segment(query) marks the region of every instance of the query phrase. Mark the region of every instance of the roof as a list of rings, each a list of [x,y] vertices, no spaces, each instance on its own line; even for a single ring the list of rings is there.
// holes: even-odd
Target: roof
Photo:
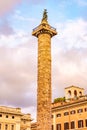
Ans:
[[[77,86],[71,85],[71,86],[64,88],[66,89],[70,88],[74,88],[83,89],[83,90],[85,89]]]
[[[22,108],[15,108],[4,106],[0,106],[0,113],[1,113],[11,114],[18,115],[22,116],[21,109]]]
[[[87,97],[83,97],[85,98],[81,98],[81,99],[68,102],[64,102],[60,104],[60,105],[56,103],[52,104],[52,111],[64,109],[68,108],[79,105],[86,104],[87,104]]]

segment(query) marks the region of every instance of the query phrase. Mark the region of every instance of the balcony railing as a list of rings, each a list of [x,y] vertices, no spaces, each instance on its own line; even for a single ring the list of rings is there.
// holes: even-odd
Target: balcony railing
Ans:
[[[35,31],[39,28],[44,27],[46,27],[55,31],[56,31],[56,28],[55,28],[51,26],[47,26],[46,24],[41,24],[43,25],[40,25],[33,29],[33,31]]]

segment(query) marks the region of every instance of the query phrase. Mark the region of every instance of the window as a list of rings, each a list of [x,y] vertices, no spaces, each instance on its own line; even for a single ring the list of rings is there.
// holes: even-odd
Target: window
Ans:
[[[65,116],[69,115],[69,112],[65,112],[64,115]]]
[[[57,114],[56,117],[61,117],[61,114]]]
[[[82,128],[83,126],[83,120],[79,120],[78,123],[78,128]]]
[[[0,114],[0,117],[2,117],[2,114]]]
[[[70,111],[70,114],[75,114],[76,112],[77,111],[74,110]]]
[[[75,122],[73,120],[71,123],[71,129],[74,129],[75,127]]]
[[[5,128],[5,130],[8,130],[8,125],[6,123]]]
[[[6,118],[8,118],[8,115],[6,115]]]
[[[14,119],[14,116],[12,116],[12,119]]]
[[[14,130],[14,125],[11,125],[11,130]]]
[[[79,95],[82,96],[82,92],[80,90]]]
[[[68,93],[68,97],[70,100],[71,96],[71,91],[69,89]]]
[[[83,109],[79,109],[78,108],[77,113],[79,113],[83,112]]]
[[[52,124],[52,130],[54,130],[54,126]]]
[[[83,109],[86,111],[84,112],[87,112],[87,108]]]
[[[56,124],[56,130],[61,130],[61,124]]]
[[[0,130],[1,130],[1,123],[0,125]]]
[[[87,128],[87,118],[85,121],[85,125]]]
[[[77,99],[77,92],[78,91],[74,90],[74,98]]]
[[[64,124],[64,130],[68,130],[69,128],[69,123],[67,122],[65,123]]]
[[[51,115],[51,118],[53,118],[53,115]]]

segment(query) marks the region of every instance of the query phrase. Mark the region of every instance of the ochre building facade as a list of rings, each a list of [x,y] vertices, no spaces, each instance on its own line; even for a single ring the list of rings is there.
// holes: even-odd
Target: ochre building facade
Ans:
[[[52,106],[52,130],[87,130],[87,95],[84,95],[84,90],[85,89],[74,86],[71,86],[66,88],[65,89],[65,97],[67,97],[65,102],[53,103]]]
[[[30,130],[31,128],[31,115],[29,114],[24,114],[22,113],[20,108],[15,108],[3,106],[0,106],[0,130]]]

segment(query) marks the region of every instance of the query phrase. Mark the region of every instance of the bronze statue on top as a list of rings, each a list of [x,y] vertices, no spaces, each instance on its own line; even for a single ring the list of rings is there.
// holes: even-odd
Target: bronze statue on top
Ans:
[[[47,9],[44,9],[42,21],[47,21],[48,18],[47,13]]]

